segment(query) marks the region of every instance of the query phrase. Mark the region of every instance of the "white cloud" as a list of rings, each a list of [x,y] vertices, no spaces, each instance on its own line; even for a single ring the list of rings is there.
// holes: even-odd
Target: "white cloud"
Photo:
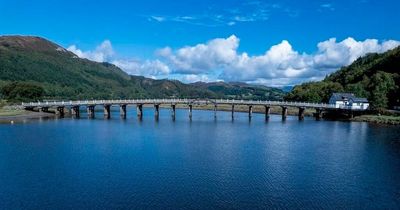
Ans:
[[[68,49],[80,57],[87,58],[96,61],[107,61],[116,65],[130,74],[144,76],[154,78],[166,78],[172,76],[176,77],[185,82],[206,81],[224,80],[225,81],[238,81],[262,84],[273,86],[281,86],[297,84],[301,82],[321,79],[327,75],[343,66],[349,65],[358,58],[368,53],[376,52],[381,53],[394,48],[400,45],[400,41],[390,40],[380,42],[375,39],[367,39],[363,41],[358,41],[351,37],[339,42],[334,38],[321,42],[317,44],[317,50],[311,54],[297,52],[288,41],[284,39],[281,43],[272,46],[261,55],[250,55],[245,52],[239,52],[238,48],[241,40],[234,35],[227,38],[219,38],[213,39],[205,43],[174,49],[167,47],[157,50],[155,59],[149,60],[116,59],[110,42],[106,40],[98,47],[93,51],[83,51],[74,46],[70,46]]]
[[[159,16],[150,16],[149,20],[154,20],[158,22],[163,22],[167,19],[165,17]]]
[[[113,64],[119,67],[129,74],[134,75],[139,75],[154,78],[157,76],[168,75],[171,71],[169,67],[158,59],[152,60],[143,60],[145,61],[130,59],[119,59],[115,58],[115,54],[110,41],[105,39],[99,46],[97,46],[95,50],[91,51],[84,51],[80,49],[74,44],[66,49],[77,55],[78,57],[87,59],[98,62],[108,62]]]
[[[202,82],[209,82],[211,81],[209,77],[208,76],[203,74],[201,75],[191,74],[187,74],[189,75],[182,75],[184,76],[180,79],[184,82],[187,83],[192,83],[201,81]]]
[[[392,40],[380,42],[375,39],[369,39],[362,41],[357,41],[352,38],[348,38],[338,43],[335,38],[321,42],[317,45],[318,49],[315,53],[311,54],[301,53],[295,51],[289,42],[285,40],[278,44],[273,46],[262,55],[250,56],[247,52],[239,53],[237,50],[239,46],[239,39],[233,35],[225,39],[220,38],[212,40],[206,43],[193,46],[188,46],[175,50],[169,48],[165,48],[159,51],[159,55],[165,59],[172,70],[172,72],[184,74],[208,74],[213,75],[218,74],[217,78],[229,81],[242,81],[263,83],[272,82],[268,85],[290,85],[302,81],[320,79],[335,70],[343,66],[348,65],[358,58],[368,53],[375,52],[381,53],[400,45],[400,42]]]
[[[109,40],[105,40],[93,51],[83,51],[77,48],[76,45],[73,45],[67,48],[67,49],[77,55],[77,56],[81,58],[85,58],[98,62],[105,62],[114,55],[114,51],[113,51],[111,43]]]
[[[170,70],[169,66],[158,60],[147,60],[142,62],[140,61],[129,60],[125,60],[119,59],[121,60],[115,60],[110,63],[112,63],[125,71],[129,74],[133,75],[151,77],[151,78],[155,78],[158,76],[162,76],[169,75],[171,71]]]
[[[236,53],[239,43],[239,39],[233,35],[225,39],[220,38],[214,39],[205,44],[200,44],[193,46],[189,46],[181,48],[175,51],[168,47],[162,49],[158,51],[158,54],[168,61],[172,65],[174,66],[174,71],[177,73],[189,74],[192,73],[206,73],[211,69],[227,65],[233,62],[237,55]]]

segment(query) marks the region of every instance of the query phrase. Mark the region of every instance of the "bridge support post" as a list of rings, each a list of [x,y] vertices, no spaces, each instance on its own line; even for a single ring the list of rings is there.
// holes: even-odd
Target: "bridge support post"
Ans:
[[[236,105],[232,104],[231,111],[231,118],[234,119],[235,106]]]
[[[287,116],[287,107],[283,106],[282,107],[282,120],[286,120]]]
[[[270,113],[270,107],[269,106],[265,106],[265,120],[268,120],[270,116],[269,117]]]
[[[304,114],[305,108],[303,107],[299,107],[299,109],[298,116],[299,120],[304,120]]]
[[[94,110],[95,106],[91,105],[92,106],[87,106],[88,119],[89,118],[94,118],[95,117],[95,113]]]
[[[254,106],[250,105],[248,107],[248,117],[251,118],[252,118],[253,107]]]
[[[64,109],[64,107],[57,107],[56,110],[56,115],[62,118],[63,117],[65,116]]]
[[[172,119],[175,120],[176,114],[176,106],[177,105],[173,104],[171,106],[171,112],[172,110],[171,116],[172,114]]]
[[[107,120],[108,119],[111,117],[110,110],[111,105],[105,104],[104,107],[104,116]]]
[[[121,104],[120,107],[120,114],[121,118],[125,119],[127,115],[126,113],[126,109],[127,105],[125,104]]]
[[[317,107],[315,115],[316,119],[316,120],[320,120],[322,117],[322,109],[318,108]]]
[[[48,112],[48,107],[41,107],[40,109],[39,107],[39,112]]]
[[[193,105],[191,104],[189,104],[189,118],[192,119],[192,113]]]
[[[141,104],[137,104],[137,115],[139,119],[142,119],[143,115],[143,105]]]
[[[214,104],[214,118],[217,118],[217,104]]]
[[[80,116],[80,107],[78,106],[72,106],[71,109],[71,115],[76,118],[79,118]]]
[[[154,104],[155,112],[154,111],[155,119],[158,120],[159,118],[159,104]]]

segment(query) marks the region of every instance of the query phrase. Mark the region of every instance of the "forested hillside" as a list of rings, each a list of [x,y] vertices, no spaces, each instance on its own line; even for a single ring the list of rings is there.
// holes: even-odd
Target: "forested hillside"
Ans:
[[[330,95],[334,92],[349,92],[353,93],[359,97],[365,97],[369,99],[372,107],[376,109],[387,108],[391,108],[400,104],[400,47],[394,49],[381,54],[374,53],[358,59],[348,66],[342,68],[338,71],[328,76],[324,80],[317,82],[310,82],[295,86],[291,92],[285,97],[285,100],[319,102],[328,102]]]
[[[113,99],[136,98],[180,98],[184,97],[189,98],[240,98],[261,99],[265,100],[270,99],[282,99],[284,92],[279,89],[253,86],[254,91],[250,92],[246,91],[239,91],[238,94],[232,94],[232,91],[228,88],[223,91],[214,91],[206,87],[200,87],[196,85],[186,84],[173,80],[157,80],[136,76],[132,76],[127,74],[116,66],[108,63],[101,63],[79,58],[74,54],[66,50],[62,47],[45,39],[39,37],[25,36],[0,36],[0,81],[1,97],[5,99],[19,101],[27,100],[54,99]],[[231,87],[236,90],[239,87]]]

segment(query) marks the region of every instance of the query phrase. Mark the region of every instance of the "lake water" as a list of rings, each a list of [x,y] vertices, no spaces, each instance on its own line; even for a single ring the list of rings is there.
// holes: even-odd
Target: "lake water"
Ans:
[[[79,209],[85,208],[124,209],[140,208],[199,209],[225,208],[244,209],[285,208],[325,208],[329,209],[346,208],[400,208],[400,136],[399,127],[346,122],[316,121],[311,117],[299,122],[296,117],[290,117],[284,122],[276,114],[266,123],[262,114],[254,114],[250,122],[246,113],[237,113],[233,122],[229,112],[218,112],[218,118],[214,121],[213,112],[193,110],[193,120],[189,122],[187,110],[177,110],[177,118],[172,122],[169,109],[161,109],[159,122],[154,121],[153,109],[145,109],[143,121],[137,121],[135,110],[130,108],[126,120],[120,119],[116,110],[112,114],[112,119],[103,120],[99,111],[96,119],[86,119],[83,113],[81,119],[38,120],[27,123],[10,125],[0,124],[0,209],[58,209],[62,208]]]

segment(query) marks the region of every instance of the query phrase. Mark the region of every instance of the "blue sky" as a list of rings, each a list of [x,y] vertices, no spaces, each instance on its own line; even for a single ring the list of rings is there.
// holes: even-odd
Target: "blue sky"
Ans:
[[[318,80],[343,65],[347,65],[358,57],[370,52],[382,52],[397,46],[400,39],[400,18],[396,17],[400,2],[392,0],[316,1],[230,1],[226,0],[216,1],[207,0],[163,1],[156,0],[136,1],[64,1],[44,0],[40,1],[0,0],[0,34],[17,34],[42,36],[58,43],[82,57],[97,61],[106,61],[116,64],[129,73],[156,78],[170,78],[179,79],[186,82],[223,80],[228,81],[240,81],[277,86],[291,85],[310,80]]]

